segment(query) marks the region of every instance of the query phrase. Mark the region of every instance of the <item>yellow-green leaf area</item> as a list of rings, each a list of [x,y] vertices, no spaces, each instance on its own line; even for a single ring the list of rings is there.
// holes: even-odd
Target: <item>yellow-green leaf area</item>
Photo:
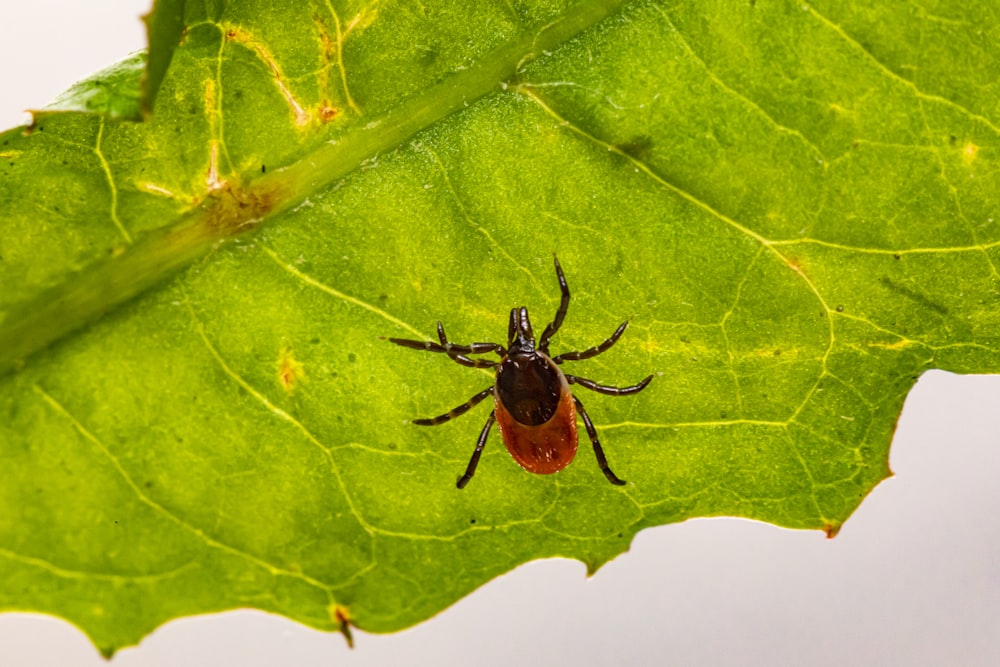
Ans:
[[[124,75],[152,111],[143,122],[122,121],[106,109],[40,114],[34,126],[0,134],[0,343],[0,561],[0,607],[57,614],[81,626],[107,654],[173,618],[249,605],[323,629],[399,630],[428,618],[493,577],[533,558],[580,558],[592,571],[625,550],[638,530],[697,517],[730,515],[834,533],[888,472],[889,443],[905,396],[924,369],[995,373],[1000,367],[997,178],[997,12],[978,4],[860,8],[840,2],[348,2],[289,3],[157,3],[150,18],[152,89]],[[560,302],[552,255],[557,253],[573,295],[568,316],[552,343],[553,354],[597,346],[626,318],[631,324],[616,346],[591,360],[565,362],[566,372],[620,387],[654,374],[650,387],[631,397],[600,396],[575,385],[623,487],[607,484],[584,435],[576,462],[554,476],[532,475],[516,466],[494,431],[470,485],[456,489],[490,409],[488,402],[450,423],[425,429],[410,420],[443,414],[492,384],[492,373],[388,343],[387,337],[435,340],[438,319],[455,342],[505,341],[510,308],[526,306],[539,333]]]

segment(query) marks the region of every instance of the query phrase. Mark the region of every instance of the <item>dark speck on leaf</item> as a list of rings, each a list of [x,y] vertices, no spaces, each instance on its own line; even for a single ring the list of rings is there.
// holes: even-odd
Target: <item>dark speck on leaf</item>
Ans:
[[[317,344],[320,342],[320,338],[318,337],[314,337],[309,340],[309,343],[313,344]]]
[[[348,356],[348,360],[351,362],[355,362],[356,360],[356,355],[353,353],[349,353]]]
[[[898,254],[894,254],[893,256],[894,260],[900,260],[901,258],[902,257]]]
[[[426,48],[423,53],[419,57],[419,62],[424,67],[429,67],[433,65],[437,62],[439,55],[437,49],[430,48]]]
[[[264,173],[266,173],[266,165],[262,164],[261,168],[261,172]]]
[[[844,311],[844,307],[843,305],[839,305],[836,307],[836,311],[838,312],[842,312]]]
[[[922,292],[911,288],[883,276],[877,280],[888,289],[899,295],[909,299],[923,307],[931,310],[942,316],[946,316],[950,313],[947,306],[932,299]]]
[[[780,356],[782,353],[780,349],[776,349],[774,352],[774,356]]]
[[[388,295],[386,294],[382,294],[378,297],[380,301],[384,301],[388,299]]]
[[[474,518],[470,520],[471,525],[476,523],[476,518],[475,520]]]
[[[644,160],[649,156],[654,144],[652,137],[645,135],[638,135],[619,145],[619,149],[624,153],[638,160]]]
[[[391,450],[395,450],[397,449],[397,445],[394,443],[388,443],[387,448]]]
[[[949,138],[949,143],[952,145],[956,144],[957,140],[957,138],[955,135],[951,135]]]

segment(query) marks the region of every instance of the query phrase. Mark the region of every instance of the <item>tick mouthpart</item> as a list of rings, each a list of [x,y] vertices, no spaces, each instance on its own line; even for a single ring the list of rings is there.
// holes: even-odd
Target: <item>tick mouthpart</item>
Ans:
[[[518,351],[527,352],[535,351],[535,340],[529,318],[527,307],[523,307],[511,309],[509,329],[509,338],[508,347]]]

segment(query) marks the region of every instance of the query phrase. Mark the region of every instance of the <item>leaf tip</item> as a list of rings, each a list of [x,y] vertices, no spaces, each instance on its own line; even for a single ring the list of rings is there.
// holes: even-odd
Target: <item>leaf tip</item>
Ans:
[[[333,612],[333,619],[336,623],[339,630],[344,636],[349,648],[354,649],[354,644],[353,635],[351,629],[351,624],[348,608],[342,605],[334,605],[332,610]]]

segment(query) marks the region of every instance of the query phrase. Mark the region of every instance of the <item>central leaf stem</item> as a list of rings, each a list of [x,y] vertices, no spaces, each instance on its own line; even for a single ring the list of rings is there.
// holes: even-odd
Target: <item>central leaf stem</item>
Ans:
[[[564,16],[541,28],[523,32],[469,67],[459,71],[366,124],[352,130],[334,142],[323,144],[300,161],[242,184],[234,183],[215,193],[173,225],[150,234],[120,254],[94,264],[11,309],[0,325],[0,377],[21,368],[30,356],[158,284],[201,257],[219,243],[257,228],[264,220],[289,209],[383,153],[395,149],[417,133],[496,90],[530,60],[553,49],[616,12],[627,0],[586,0],[569,9]]]

